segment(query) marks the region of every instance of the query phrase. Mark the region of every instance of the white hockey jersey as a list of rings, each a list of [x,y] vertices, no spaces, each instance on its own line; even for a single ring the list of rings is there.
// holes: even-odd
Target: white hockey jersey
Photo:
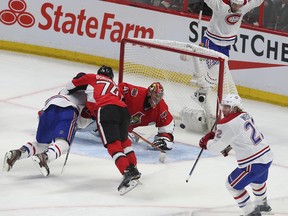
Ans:
[[[77,109],[79,113],[81,113],[83,109],[85,106],[87,96],[86,95],[84,91],[79,91],[68,95],[69,91],[65,88],[60,91],[58,95],[55,95],[46,100],[44,108],[42,108],[42,110],[46,110],[50,105],[55,105],[61,107],[73,107]],[[94,122],[95,121],[89,118],[83,118],[81,114],[77,117],[77,129],[83,129],[90,125],[90,124]]]
[[[81,107],[85,106],[86,100],[86,95],[84,91],[82,93],[81,91],[68,95],[69,91],[65,88],[59,92],[59,94],[53,96],[46,100],[44,108],[41,110],[45,110],[51,105],[55,105],[61,107],[67,107],[71,106],[75,108],[80,112],[81,108]]]
[[[241,168],[248,166],[248,165],[257,163],[266,164],[273,160],[273,155],[263,135],[256,127],[253,120],[248,113],[242,112],[244,113],[233,113],[226,117],[220,120],[217,125],[217,129],[213,140],[209,140],[207,144],[207,149],[215,153],[219,153],[223,150],[229,145],[232,147],[235,152],[238,165]]]
[[[245,5],[241,7],[239,11],[235,13],[232,13],[230,7],[230,0],[204,0],[207,5],[213,10],[213,14],[208,27],[205,32],[205,36],[209,39],[215,44],[221,46],[225,46],[232,45],[236,42],[237,34],[241,24],[244,15],[252,9],[256,7],[261,5],[264,0],[252,0],[248,1]]]

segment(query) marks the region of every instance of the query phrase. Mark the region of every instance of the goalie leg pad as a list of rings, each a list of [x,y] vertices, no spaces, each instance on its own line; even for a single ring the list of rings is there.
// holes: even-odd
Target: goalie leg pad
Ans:
[[[191,109],[191,108],[186,107],[180,112],[181,120],[182,118],[182,122],[185,126],[185,129],[192,131],[199,132],[203,132],[207,131],[207,123],[206,116],[204,110]]]

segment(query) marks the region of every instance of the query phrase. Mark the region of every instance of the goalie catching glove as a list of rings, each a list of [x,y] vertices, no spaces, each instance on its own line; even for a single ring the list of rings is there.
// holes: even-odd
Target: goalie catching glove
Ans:
[[[203,136],[199,142],[199,146],[204,149],[206,150],[207,148],[207,143],[210,139],[214,139],[215,135],[215,132],[211,132],[207,133],[204,137]]]
[[[153,144],[163,150],[171,150],[174,143],[173,141],[174,139],[173,135],[169,133],[158,133],[154,138]]]

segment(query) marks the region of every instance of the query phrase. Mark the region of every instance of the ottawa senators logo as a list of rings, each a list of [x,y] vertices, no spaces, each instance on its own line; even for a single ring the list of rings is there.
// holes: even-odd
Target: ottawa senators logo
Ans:
[[[141,123],[142,116],[143,116],[145,115],[141,112],[137,112],[137,113],[132,116],[131,115],[131,119],[130,123],[133,125]]]

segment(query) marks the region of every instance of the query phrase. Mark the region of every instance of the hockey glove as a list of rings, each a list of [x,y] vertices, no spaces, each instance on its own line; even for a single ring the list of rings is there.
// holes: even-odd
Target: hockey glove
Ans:
[[[224,157],[227,157],[229,153],[232,149],[232,148],[230,145],[228,146],[223,150],[221,152]]]
[[[82,109],[81,113],[81,117],[86,118],[86,119],[90,118],[94,120],[95,120],[95,116],[94,118],[91,113],[87,107],[86,106]]]
[[[155,136],[153,144],[163,150],[171,150],[173,145],[174,144],[173,139],[174,138],[172,134],[166,133],[159,133]]]
[[[203,136],[199,142],[199,146],[204,149],[207,149],[207,143],[209,140],[214,138],[215,136],[215,132],[211,132],[207,133],[204,137]]]

